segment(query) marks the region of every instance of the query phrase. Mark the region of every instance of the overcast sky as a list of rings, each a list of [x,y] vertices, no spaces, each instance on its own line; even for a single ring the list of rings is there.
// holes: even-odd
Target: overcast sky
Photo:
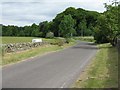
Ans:
[[[59,13],[63,11],[67,8],[69,7],[82,8],[88,10],[101,12],[105,11],[105,9],[103,3],[110,1],[108,0],[3,0],[0,6],[0,9],[2,6],[2,15],[0,12],[0,14],[2,17],[2,21],[1,20],[0,23],[1,23],[5,25],[19,25],[17,26],[32,25],[30,24],[35,23],[37,24],[43,21],[50,21]]]

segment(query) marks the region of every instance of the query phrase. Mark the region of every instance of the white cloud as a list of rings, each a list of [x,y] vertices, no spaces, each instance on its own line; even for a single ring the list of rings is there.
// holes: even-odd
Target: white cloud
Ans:
[[[46,0],[39,0],[41,1],[35,0],[16,0],[18,1],[12,0],[3,0],[2,3],[2,18],[3,22],[2,23],[6,25],[11,24],[13,24],[21,26],[30,24],[35,23],[39,23],[39,22],[47,20],[50,21],[56,16],[56,14],[60,13],[60,12],[65,10],[66,8],[71,6],[77,8],[83,8],[89,10],[95,11],[102,12],[105,10],[104,7],[103,3],[106,2],[108,2],[108,0],[68,0],[70,1],[66,0],[50,0],[52,1]]]

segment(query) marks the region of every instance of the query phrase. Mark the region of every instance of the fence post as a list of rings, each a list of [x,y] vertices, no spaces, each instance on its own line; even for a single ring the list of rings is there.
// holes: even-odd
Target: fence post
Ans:
[[[117,43],[118,55],[118,76],[120,76],[120,38],[117,39]],[[119,87],[117,88],[120,88],[120,78],[118,78],[118,85]]]
[[[117,39],[117,43],[118,55],[118,61],[120,65],[120,38]]]

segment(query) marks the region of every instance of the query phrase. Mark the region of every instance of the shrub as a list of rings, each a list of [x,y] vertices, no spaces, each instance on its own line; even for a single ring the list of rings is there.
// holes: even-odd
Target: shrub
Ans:
[[[72,38],[66,38],[65,41],[66,39],[66,43],[74,42],[75,40]]]
[[[54,38],[54,33],[53,32],[49,32],[46,34],[46,38]]]
[[[64,45],[64,41],[62,39],[58,39],[57,45],[59,46],[63,46]]]
[[[57,38],[52,42],[50,43],[53,45],[63,46],[64,44],[65,42],[66,44],[66,40],[62,38]]]

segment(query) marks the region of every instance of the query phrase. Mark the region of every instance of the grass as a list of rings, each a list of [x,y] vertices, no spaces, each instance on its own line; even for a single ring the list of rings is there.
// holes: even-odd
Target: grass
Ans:
[[[74,37],[74,39],[78,40],[91,42],[95,42],[94,37],[90,36],[83,36],[85,37],[80,36],[78,37]]]
[[[88,65],[86,69],[84,71],[80,76],[80,77],[75,83],[73,86],[75,88],[118,88],[118,55],[117,50],[114,46],[113,48],[110,44],[99,44],[101,45],[97,45],[99,46],[99,50],[96,56],[92,61],[90,65]]]
[[[40,37],[0,37],[0,39],[1,39],[3,44],[16,43],[29,42],[33,41],[31,40],[37,38],[38,38]],[[78,40],[84,41],[95,42],[94,38],[91,36],[87,36],[83,37],[73,37],[73,39]],[[57,38],[51,39],[43,38],[42,37],[43,41],[51,42],[49,43],[55,42],[56,39],[59,39]]]
[[[64,44],[63,46],[53,45],[48,45],[44,46],[40,47],[42,46],[39,47],[24,51],[16,53],[15,52],[13,53],[9,53],[4,55],[3,58],[2,64],[3,66],[9,64],[18,62],[28,58],[33,57],[40,55],[46,54],[46,53],[54,51],[61,50],[70,46],[74,45],[75,43],[76,42],[72,42],[68,44]]]
[[[32,42],[32,39],[39,38],[39,37],[0,37],[0,40],[2,38],[2,43],[4,44],[15,43],[19,43],[28,42]],[[53,42],[55,42],[53,41],[57,39],[49,39],[43,38],[42,37],[43,41]]]
[[[12,43],[16,43],[27,42],[31,42],[34,37],[2,37],[2,43],[5,44]]]

